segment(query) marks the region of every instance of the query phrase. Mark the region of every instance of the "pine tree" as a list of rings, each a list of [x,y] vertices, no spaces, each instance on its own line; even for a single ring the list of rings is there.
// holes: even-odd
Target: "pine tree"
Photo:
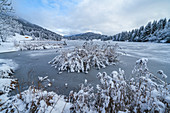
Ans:
[[[163,19],[161,19],[159,20],[157,25],[158,29],[159,30],[163,29]]]
[[[155,21],[152,23],[151,30],[151,34],[153,34],[157,29],[157,21]]]
[[[0,14],[3,13],[9,12],[13,11],[13,9],[11,0],[0,0]]]
[[[163,29],[164,29],[167,22],[166,17],[163,21]]]
[[[143,37],[145,37],[149,35],[150,35],[151,31],[151,22],[149,22],[145,27],[143,34]]]
[[[170,28],[170,19],[169,19],[166,24],[165,27],[166,29]]]
[[[141,38],[143,34],[144,28],[144,26],[141,26],[139,29],[139,38]]]

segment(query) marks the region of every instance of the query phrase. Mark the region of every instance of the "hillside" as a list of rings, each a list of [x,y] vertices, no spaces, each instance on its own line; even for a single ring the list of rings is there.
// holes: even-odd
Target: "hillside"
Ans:
[[[96,33],[90,32],[86,32],[86,33],[79,34],[68,36],[63,37],[66,39],[73,40],[79,40],[77,39],[86,40],[99,39],[103,39],[109,36],[105,35],[103,35]]]
[[[111,36],[103,35],[95,33],[89,32],[75,35],[69,36],[68,36],[63,37],[70,40],[76,40],[78,39],[85,40],[100,39],[104,41],[108,40],[119,41],[139,42],[149,42],[166,43],[170,43],[170,18],[168,21],[165,17],[165,19],[161,19],[158,21],[149,22],[146,26],[142,26],[138,29],[134,29],[130,31],[124,31],[115,35]]]
[[[81,40],[85,40],[100,39],[104,41],[108,40],[119,41],[139,42],[149,42],[166,43],[170,43],[170,18],[168,21],[165,17],[165,19],[161,19],[158,21],[149,22],[146,26],[141,26],[140,28],[131,30],[132,31],[124,31],[120,33],[116,34],[112,36],[102,35],[97,33],[89,32],[79,34],[68,36],[66,36],[62,37],[62,36],[51,31],[34,24],[31,23],[21,18],[18,18],[14,16],[4,15],[6,14],[1,14],[0,17],[0,42],[3,42],[7,40],[5,39],[16,34],[14,33],[17,33],[24,36],[25,35],[33,37],[33,40],[60,40],[63,38],[71,40],[76,40],[80,39]]]
[[[6,14],[1,14],[0,17],[0,42],[5,42],[7,38],[12,36],[16,34],[14,33],[17,33],[21,35],[25,35],[33,37],[34,40],[61,40],[62,36],[51,31],[34,24],[31,23],[21,18],[18,18],[14,16],[4,15]]]

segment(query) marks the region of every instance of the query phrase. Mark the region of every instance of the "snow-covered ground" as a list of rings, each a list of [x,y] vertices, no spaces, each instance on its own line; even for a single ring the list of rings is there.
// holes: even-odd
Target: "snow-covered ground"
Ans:
[[[50,40],[46,41],[45,40],[43,41],[36,41],[31,39],[34,39],[30,36],[25,35],[25,36],[20,35],[16,33],[15,32],[15,36],[14,36],[7,38],[6,42],[1,42],[0,45],[0,53],[9,52],[23,50],[21,51],[26,50],[36,50],[47,49],[51,49],[62,48],[60,47],[64,46],[64,42],[62,40],[61,42],[57,41],[48,41]]]
[[[28,36],[25,35],[25,36],[20,35],[16,33],[15,36],[10,36],[12,37],[7,38],[6,42],[0,43],[0,53],[8,52],[17,51],[19,50],[19,47],[14,44],[16,44],[20,42],[21,41],[28,41],[32,40],[32,37]],[[25,38],[26,37],[28,38]]]

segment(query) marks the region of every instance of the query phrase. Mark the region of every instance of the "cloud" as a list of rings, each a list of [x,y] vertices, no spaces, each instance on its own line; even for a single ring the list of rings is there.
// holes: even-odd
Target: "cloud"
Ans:
[[[66,35],[80,33],[88,31],[91,31],[100,32],[104,34],[112,35],[122,31],[129,30],[140,27],[141,25],[145,25],[149,21],[157,20],[163,18],[170,18],[170,1],[168,0],[41,0],[42,4],[41,7],[38,8],[27,13],[27,14],[32,22],[50,29],[59,33],[62,34]],[[25,17],[22,13],[21,16]]]

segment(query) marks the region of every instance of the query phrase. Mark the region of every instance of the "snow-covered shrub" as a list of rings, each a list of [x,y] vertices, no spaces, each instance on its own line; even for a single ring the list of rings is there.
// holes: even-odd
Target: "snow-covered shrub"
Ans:
[[[120,69],[119,68],[119,72],[115,71],[114,71],[109,75],[108,76],[106,72],[100,73],[100,71],[97,75],[98,80],[99,79],[101,84],[96,86],[97,90],[98,91],[94,91],[93,88],[94,87],[89,87],[89,85],[82,85],[81,89],[78,93],[72,92],[70,94],[70,102],[74,103],[73,104],[73,106],[71,107],[73,111],[82,112],[90,112],[94,113],[107,112],[109,113],[121,111],[128,111],[127,107],[126,106],[128,102],[127,91],[126,86],[127,88],[127,84],[124,79],[124,71]]]
[[[108,65],[116,64],[114,63],[118,60],[118,56],[120,55],[117,51],[118,47],[119,48],[117,44],[113,45],[105,44],[101,46],[97,45],[98,44],[93,44],[93,42],[85,42],[81,47],[77,47],[73,50],[72,51],[62,52],[62,54],[58,56],[57,56],[49,62],[51,64],[61,72],[67,70],[65,71],[72,72],[83,72],[88,73],[88,72],[92,67],[96,67],[97,69],[104,68]]]
[[[38,50],[49,49],[53,49],[61,47],[57,44],[53,44],[45,42],[46,43],[36,42],[38,43],[32,42],[23,42],[18,45],[21,51],[28,50]]]
[[[12,75],[14,71],[17,67],[17,64],[10,59],[0,59],[0,78],[10,78],[10,75]]]
[[[36,89],[35,88],[30,86],[29,89],[21,93],[21,96],[17,95],[16,96],[12,96],[10,100],[9,100],[5,103],[2,106],[1,104],[0,112],[21,113],[55,113],[67,113],[69,112],[70,104],[65,102],[64,97],[62,96],[60,96],[53,92],[49,92]]]
[[[97,87],[97,91],[94,91],[93,88],[92,88],[87,85],[82,87],[80,91],[78,93],[74,92],[70,92],[70,100],[73,104],[71,108],[72,108],[72,111],[83,112],[91,112],[95,113],[100,112],[105,112],[109,113],[116,112],[136,112],[134,113],[143,112],[152,112],[150,113],[161,112],[159,113],[167,112],[170,110],[169,105],[170,107],[170,85],[160,79],[148,71],[147,65],[148,59],[144,58],[143,58],[136,61],[136,65],[133,71],[133,73],[134,77],[129,80],[125,80],[124,77],[124,71],[120,69],[119,68],[119,72],[115,71],[113,71],[109,76],[106,72],[100,73],[96,76],[100,79],[100,83]],[[164,78],[168,77],[162,72],[164,71],[160,70],[157,72]]]
[[[93,113],[95,109],[93,109],[94,103],[95,105],[94,100],[95,96],[94,94],[93,87],[89,84],[87,84],[87,80],[86,79],[84,84],[81,84],[81,88],[79,92],[77,93],[76,93],[72,91],[70,92],[69,97],[69,102],[73,103],[73,104],[70,109],[70,112],[82,112],[86,111],[91,112]]]
[[[8,100],[8,96],[7,98],[9,92],[14,89],[15,89],[16,85],[18,82],[16,79],[11,79],[14,77],[10,76],[14,73],[15,68],[16,70],[17,64],[10,59],[0,59],[0,105]]]
[[[138,59],[140,60],[136,61],[136,65],[133,71],[132,71],[135,76],[135,79],[132,78],[129,83],[130,87],[134,93],[133,92],[133,97],[135,101],[133,102],[135,107],[134,108],[133,110],[137,112],[139,111],[142,112],[167,112],[169,108],[168,107],[170,103],[170,94],[167,83],[162,80],[154,75],[148,70],[147,65],[148,59],[144,58],[142,59]],[[159,70],[158,73],[162,75],[163,78],[167,76],[162,72],[164,71]]]

